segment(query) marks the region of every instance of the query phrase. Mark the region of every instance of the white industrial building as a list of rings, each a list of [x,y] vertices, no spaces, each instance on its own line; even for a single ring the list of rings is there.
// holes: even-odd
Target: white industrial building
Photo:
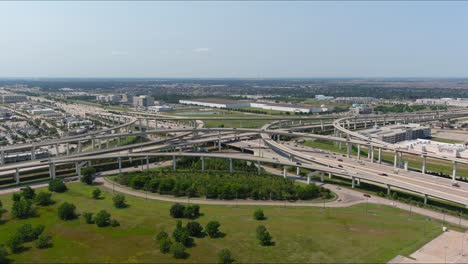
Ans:
[[[468,107],[468,98],[442,98],[438,99],[430,98],[424,98],[422,99],[418,99],[414,102],[417,104],[430,105],[438,105],[451,106],[464,107]]]
[[[315,99],[320,100],[331,100],[335,98],[332,96],[319,95],[315,95]]]
[[[165,105],[156,105],[154,106],[150,106],[146,109],[150,112],[156,113],[161,112],[168,112],[173,111],[173,108],[171,106]]]
[[[352,104],[352,107],[350,107],[350,112],[353,114],[359,115],[360,114],[368,114],[372,113],[373,109],[373,108],[366,104],[359,104],[356,103]]]
[[[380,127],[375,127],[371,129],[363,130],[359,131],[359,133],[368,137],[376,139],[393,144],[398,142],[423,138],[427,138],[431,136],[431,131],[430,127],[422,126],[418,124],[397,124],[395,125],[386,126]]]
[[[323,105],[319,107],[318,107],[306,105],[288,104],[270,103],[266,103],[257,102],[253,103],[250,103],[250,106],[253,107],[262,109],[267,110],[273,110],[286,112],[303,113],[317,113],[329,111],[331,110]]]
[[[34,109],[28,110],[28,114],[29,113],[33,115],[39,115],[43,117],[50,118],[57,118],[62,116],[63,115],[59,112],[53,109],[49,108],[42,108],[40,109]]]
[[[466,144],[457,144],[438,142],[429,140],[421,139],[406,141],[401,143],[400,145],[405,148],[416,150],[429,153],[439,154],[445,156],[455,157],[460,158],[468,158],[468,150]]]
[[[212,98],[214,99],[195,99],[179,100],[180,105],[181,104],[192,105],[208,107],[219,108],[237,108],[248,107],[250,106],[250,102],[238,101],[234,100],[218,99]]]

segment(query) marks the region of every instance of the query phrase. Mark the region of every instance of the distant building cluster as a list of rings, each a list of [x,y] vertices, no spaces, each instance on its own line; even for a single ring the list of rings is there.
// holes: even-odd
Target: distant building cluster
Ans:
[[[418,99],[414,102],[417,104],[430,105],[438,105],[451,106],[464,107],[468,107],[468,98],[442,98],[438,99],[430,98],[424,98],[422,99]]]
[[[354,103],[350,108],[350,112],[353,114],[357,115],[362,114],[370,114],[373,112],[373,108],[368,105],[369,104],[364,104]]]
[[[97,95],[96,97],[96,101],[102,103],[118,104],[119,103],[129,104],[135,106],[135,107],[144,108],[151,106],[155,104],[154,98],[150,96],[146,95],[134,96],[135,95],[125,94],[122,95],[118,94],[110,94],[108,95]]]
[[[0,103],[4,104],[8,104],[15,103],[23,102],[27,101],[27,97],[28,96],[19,94],[11,93],[1,93],[0,96]]]
[[[332,96],[319,95],[315,95],[315,99],[320,100],[331,100],[335,98]]]
[[[393,144],[398,142],[417,139],[422,139],[427,138],[431,136],[431,128],[419,125],[420,124],[398,124],[394,125],[380,127],[375,127],[370,129],[359,131],[359,133],[368,137]]]
[[[307,105],[289,104],[284,103],[258,102],[241,101],[220,99],[194,99],[190,100],[179,100],[179,103],[189,105],[194,105],[208,107],[219,108],[232,109],[248,107],[252,107],[261,109],[266,110],[273,110],[285,112],[304,113],[316,113],[329,111],[331,110],[323,105],[319,107]]]
[[[360,103],[369,103],[378,101],[378,99],[374,97],[337,97],[332,101],[339,102],[343,102]]]
[[[439,154],[444,156],[448,156],[460,158],[468,158],[468,152],[467,143],[461,144],[443,143],[429,140],[421,139],[409,141],[402,143],[402,146],[410,149],[417,150],[430,153]]]

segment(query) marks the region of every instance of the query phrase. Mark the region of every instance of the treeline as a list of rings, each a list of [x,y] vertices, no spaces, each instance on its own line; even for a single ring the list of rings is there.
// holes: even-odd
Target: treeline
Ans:
[[[266,200],[308,200],[321,197],[327,199],[331,197],[331,191],[313,184],[307,185],[296,185],[293,180],[276,176],[263,174],[259,175],[242,173],[212,172],[172,172],[166,173],[153,171],[148,173],[135,173],[123,174],[116,177],[116,182],[134,189],[167,195],[194,197],[205,197],[209,199],[243,199]]]
[[[230,168],[229,160],[225,159],[217,158],[204,158],[204,169],[212,171],[228,171]],[[195,171],[200,171],[202,168],[202,162],[200,158],[188,157],[181,157],[177,162],[177,167],[183,169]],[[240,160],[233,160],[233,168],[235,171],[250,172],[256,172],[259,170],[254,163]]]
[[[375,111],[386,113],[395,113],[412,112],[426,110],[445,110],[448,108],[445,106],[434,106],[416,105],[399,104],[395,105],[379,105],[374,108],[374,112]]]

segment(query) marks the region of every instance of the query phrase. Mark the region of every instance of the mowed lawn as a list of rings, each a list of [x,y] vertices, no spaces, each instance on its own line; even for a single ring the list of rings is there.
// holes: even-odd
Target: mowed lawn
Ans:
[[[225,237],[216,239],[208,238],[195,239],[195,246],[188,249],[189,257],[184,260],[176,260],[170,255],[161,254],[153,236],[163,228],[171,234],[177,221],[169,216],[170,203],[126,196],[130,207],[123,209],[114,209],[112,203],[112,192],[104,189],[104,200],[93,200],[90,195],[94,187],[86,186],[80,183],[68,184],[69,191],[62,194],[52,194],[56,204],[38,209],[38,217],[22,220],[11,219],[9,213],[3,216],[4,221],[0,225],[0,243],[4,243],[11,234],[21,225],[26,223],[46,225],[45,233],[53,235],[53,248],[38,250],[30,243],[26,244],[28,249],[23,252],[8,256],[15,262],[194,262],[211,263],[217,261],[217,253],[224,248],[231,250],[234,258],[238,263],[247,262],[373,262],[384,263],[399,254],[408,255],[441,233],[441,222],[427,221],[425,217],[414,215],[410,217],[408,212],[391,207],[368,204],[363,204],[347,208],[337,208],[329,209],[302,207],[298,208],[286,207],[263,207],[268,220],[256,221],[252,216],[255,206],[215,206],[201,205],[202,216],[197,219],[203,226],[210,220],[220,221]],[[82,218],[67,222],[57,219],[57,208],[64,200],[76,204],[78,212],[107,210],[120,222],[121,226],[100,228],[94,225],[85,224]],[[265,225],[272,235],[276,245],[268,247],[260,246],[255,237],[255,229],[260,224]],[[11,195],[1,195],[0,199],[9,211],[11,207]]]

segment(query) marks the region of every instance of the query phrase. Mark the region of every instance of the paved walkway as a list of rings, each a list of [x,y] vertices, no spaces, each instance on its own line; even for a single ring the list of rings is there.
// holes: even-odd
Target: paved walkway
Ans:
[[[441,234],[441,235],[431,241],[415,252],[410,255],[410,258],[399,255],[387,263],[468,263],[468,234],[451,230]]]

